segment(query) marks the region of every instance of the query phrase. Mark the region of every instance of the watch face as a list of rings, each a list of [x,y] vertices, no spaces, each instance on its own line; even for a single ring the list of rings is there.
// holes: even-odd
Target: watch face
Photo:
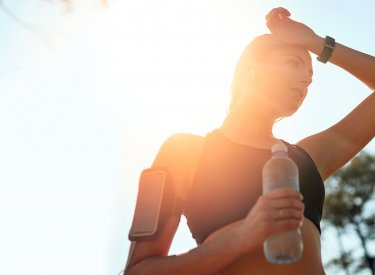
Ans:
[[[327,36],[325,40],[325,45],[330,48],[333,49],[335,45],[335,39],[329,36]]]
[[[325,46],[333,50],[334,49],[334,45],[329,44],[325,44]]]

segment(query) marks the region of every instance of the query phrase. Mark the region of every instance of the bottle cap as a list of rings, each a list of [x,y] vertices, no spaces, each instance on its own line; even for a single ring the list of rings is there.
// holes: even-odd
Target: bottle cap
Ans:
[[[283,152],[288,153],[288,149],[286,145],[283,143],[277,143],[273,145],[272,146],[271,152],[273,153],[278,152]]]

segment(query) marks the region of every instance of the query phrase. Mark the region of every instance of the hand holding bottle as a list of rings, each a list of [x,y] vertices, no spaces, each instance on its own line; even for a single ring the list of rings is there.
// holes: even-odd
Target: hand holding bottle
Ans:
[[[302,202],[302,195],[297,191],[291,188],[283,187],[269,192],[259,197],[256,203],[238,229],[238,236],[242,239],[241,242],[245,247],[246,252],[261,248],[264,241],[271,235],[283,231],[296,229],[301,225],[303,218],[304,205]]]
[[[297,191],[299,190],[299,172],[296,164],[288,155],[288,148],[284,143],[279,143],[272,146],[272,157],[265,164],[263,168],[263,193],[266,194],[271,191],[287,187],[291,188]],[[275,233],[268,237],[264,244],[264,253],[267,260],[272,263],[279,264],[286,264],[293,263],[299,260],[302,254],[303,247],[303,243],[300,230],[297,228]],[[284,213],[280,210],[280,216]]]

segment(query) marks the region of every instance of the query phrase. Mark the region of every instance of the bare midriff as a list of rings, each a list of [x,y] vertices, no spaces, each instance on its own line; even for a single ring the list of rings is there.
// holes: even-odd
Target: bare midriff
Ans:
[[[305,218],[301,230],[304,248],[301,259],[297,263],[281,265],[269,263],[265,258],[263,253],[263,249],[261,248],[254,252],[244,255],[224,270],[215,275],[252,275],[250,274],[259,275],[326,275],[321,260],[321,250],[320,235],[318,230],[314,224],[309,220]],[[237,222],[230,224],[215,231],[206,238],[205,243],[240,225],[242,221],[237,221]]]

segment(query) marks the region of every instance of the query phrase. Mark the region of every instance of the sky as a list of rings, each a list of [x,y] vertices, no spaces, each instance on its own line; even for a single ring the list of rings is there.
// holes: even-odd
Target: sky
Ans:
[[[17,19],[0,9],[0,30],[2,39],[0,45],[0,219],[0,274],[12,275],[77,274],[107,275],[120,273],[125,263],[129,245],[127,237],[133,214],[139,176],[142,170],[149,167],[163,141],[170,135],[183,132],[204,135],[221,124],[229,104],[231,79],[236,61],[245,45],[257,35],[267,32],[264,17],[274,7],[282,6],[289,9],[295,19],[307,24],[320,36],[331,35],[338,42],[369,54],[375,55],[375,38],[373,26],[374,1],[322,0],[315,1],[195,0],[128,1],[112,0],[105,9],[97,0],[77,1],[69,13],[59,1],[35,0],[2,0],[3,4]],[[275,135],[291,142],[325,129],[341,119],[370,93],[367,87],[342,70],[330,64],[323,65],[317,62],[314,55],[314,80],[304,105],[293,117],[280,121],[275,128]],[[180,253],[193,248],[195,244],[183,221],[172,246],[170,254]],[[334,242],[323,242],[323,261],[327,261],[337,248]],[[375,154],[375,145],[372,141],[364,150]]]

